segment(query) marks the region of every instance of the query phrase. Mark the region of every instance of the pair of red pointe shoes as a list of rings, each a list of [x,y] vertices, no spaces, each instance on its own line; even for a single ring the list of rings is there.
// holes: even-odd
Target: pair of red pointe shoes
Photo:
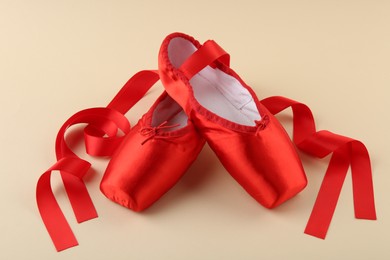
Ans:
[[[229,55],[213,41],[208,41],[202,45],[191,37],[178,33],[167,36],[162,44],[159,56],[159,75],[166,90],[127,136],[112,158],[101,183],[101,190],[110,199],[124,206],[137,211],[147,208],[173,186],[185,172],[198,155],[206,140],[226,169],[241,185],[249,194],[265,207],[274,208],[295,195],[305,187],[307,182],[300,160],[290,139],[281,125],[269,111],[260,103],[252,89],[244,83],[234,71],[229,68]]]
[[[307,181],[295,147],[311,155],[321,158],[333,153],[305,233],[325,239],[348,167],[351,166],[353,182],[355,214],[356,218],[376,219],[370,161],[367,150],[361,142],[326,131],[316,131],[312,113],[306,105],[283,97],[272,97],[259,101],[252,89],[229,67],[229,56],[218,44],[211,40],[201,44],[190,36],[178,32],[166,37],[161,46],[157,71],[142,71],[134,75],[106,107],[88,109],[78,112],[67,120],[59,131],[56,142],[56,153],[58,161],[41,176],[37,185],[37,204],[44,223],[58,251],[77,245],[77,241],[53,194],[50,182],[52,171],[59,170],[67,193],[78,223],[98,216],[82,179],[91,165],[75,155],[65,142],[65,131],[72,125],[82,123],[89,124],[84,130],[87,153],[96,156],[112,156],[100,185],[102,193],[111,200],[135,211],[141,211],[149,207],[177,183],[197,157],[205,143],[208,143],[228,172],[253,198],[266,208],[273,208],[285,202],[305,188]],[[132,129],[124,115],[160,78],[166,90]],[[294,132],[292,141],[274,115],[288,107],[292,107]]]

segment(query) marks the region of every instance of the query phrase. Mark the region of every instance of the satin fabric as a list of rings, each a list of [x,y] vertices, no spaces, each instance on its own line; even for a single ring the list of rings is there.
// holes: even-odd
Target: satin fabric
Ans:
[[[198,113],[192,118],[223,165],[232,176],[254,199],[267,208],[273,208],[281,204],[291,198],[304,189],[307,183],[301,162],[291,141],[275,117],[263,108],[264,117],[266,126],[258,126],[251,130],[240,132],[234,129],[216,123],[200,113]]]
[[[133,105],[137,103],[154,84],[159,78],[158,71],[139,71],[129,79],[107,107],[86,109],[78,112],[71,116],[62,126],[57,135],[55,146],[55,150],[58,161],[40,176],[36,188],[36,201],[41,217],[57,251],[61,251],[79,244],[54,196],[50,181],[53,171],[60,171],[64,186],[76,218],[78,223],[95,218],[98,216],[83,179],[83,177],[90,168],[91,164],[77,156],[68,146],[65,139],[66,130],[73,125],[83,123],[87,125],[84,131],[86,150],[90,155],[99,156],[111,156],[119,145],[121,144],[124,137],[130,130],[130,124],[124,115]]]
[[[337,203],[349,166],[351,166],[355,217],[359,219],[363,219],[376,220],[376,214],[372,176],[370,159],[368,151],[363,143],[354,139],[323,130],[317,131],[315,125],[313,114],[307,105],[284,97],[277,96],[267,98],[261,101],[274,115],[290,107],[292,108],[293,116],[293,138],[294,142],[299,149],[310,155],[320,158],[322,158],[332,153],[331,159],[307,225],[305,229],[305,233],[319,238],[325,239],[329,227],[336,207]]]
[[[245,190],[262,205],[268,208],[276,207],[298,193],[306,186],[307,182],[301,162],[291,141],[281,125],[265,107],[261,105],[253,91],[226,64],[228,54],[213,41],[209,41],[203,46],[191,37],[180,33],[170,35],[163,41],[159,56],[159,67],[161,79],[166,90],[184,109],[187,114],[205,138],[226,169]],[[227,120],[211,112],[201,105],[194,96],[189,79],[206,66],[211,64],[241,81],[242,86],[248,89],[255,101],[262,118],[254,127],[237,124]],[[171,40],[177,37],[181,37],[193,43],[199,49],[186,60],[180,68],[174,68],[169,59],[168,46]],[[171,51],[181,52],[179,48]]]
[[[53,194],[50,179],[54,171],[59,171],[78,223],[97,217],[97,213],[82,178],[92,165],[74,154],[67,145],[65,139],[66,130],[74,124],[87,123],[84,134],[87,153],[96,156],[110,156],[114,154],[101,183],[101,190],[109,198],[122,205],[137,211],[143,210],[151,205],[176,183],[196,157],[203,146],[205,138],[233,177],[259,202],[269,208],[275,207],[296,194],[307,184],[301,164],[293,146],[284,130],[273,115],[291,106],[293,112],[294,126],[293,141],[298,148],[313,156],[321,158],[331,153],[332,157],[306,229],[305,233],[325,239],[349,165],[352,170],[353,189],[355,213],[356,218],[376,219],[373,187],[370,160],[367,149],[360,141],[326,131],[316,131],[313,115],[307,106],[294,100],[281,97],[273,97],[258,101],[256,95],[229,67],[229,55],[213,41],[207,41],[203,46],[190,36],[176,33],[168,36],[162,45],[159,56],[159,71],[142,71],[134,75],[113,99],[107,107],[86,109],[75,114],[68,119],[61,128],[56,138],[56,153],[58,161],[40,176],[36,190],[37,205],[43,221],[58,251],[77,245],[77,241]],[[206,65],[216,67],[237,78],[252,95],[262,117],[255,127],[244,126],[230,122],[206,110],[195,100],[188,80]],[[158,103],[168,96],[163,93],[151,109],[141,119],[133,129],[124,115],[149,89],[161,77],[167,91],[184,109],[190,118],[186,125],[179,129],[174,125],[170,125],[168,119],[159,124],[152,124],[152,117]],[[166,49],[170,39],[181,36],[192,42],[199,50],[178,69],[169,64]]]
[[[107,197],[115,202],[135,211],[141,211],[152,205],[156,201],[172,187],[184,174],[193,161],[195,160],[202,148],[205,142],[203,138],[199,135],[191,121],[187,120],[187,125],[176,130],[170,130],[168,121],[169,113],[165,119],[158,112],[155,116],[168,124],[157,126],[152,126],[152,119],[156,107],[161,101],[167,97],[165,91],[152,107],[132,129],[128,134],[116,151],[109,164],[100,185],[101,190]]]

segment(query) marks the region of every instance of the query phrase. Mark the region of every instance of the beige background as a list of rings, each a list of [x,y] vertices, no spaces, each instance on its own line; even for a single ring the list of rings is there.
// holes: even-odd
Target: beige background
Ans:
[[[390,259],[389,240],[390,222],[389,125],[390,1],[382,1],[169,1],[27,1],[0,0],[0,60],[1,172],[0,259],[337,259]],[[145,213],[135,213],[110,202],[99,191],[98,186],[107,160],[91,159],[82,152],[78,153],[94,163],[95,171],[87,180],[88,188],[99,213],[100,218],[77,225],[58,179],[54,177],[53,184],[61,205],[81,245],[57,254],[39,217],[35,202],[35,185],[40,174],[55,162],[53,141],[60,126],[73,113],[84,108],[106,105],[127,79],[138,70],[157,67],[157,52],[164,37],[175,30],[193,35],[202,42],[212,37],[232,54],[232,66],[255,90],[260,98],[275,95],[283,95],[307,103],[314,112],[319,129],[326,129],[359,139],[367,145],[372,157],[378,217],[378,221],[354,220],[350,174],[346,181],[326,241],[302,234],[327,165],[327,160],[314,160],[302,155],[310,186],[297,197],[273,211],[261,208],[228,174],[207,146],[181,182]],[[134,123],[163,90],[160,83],[128,116]],[[291,122],[287,113],[282,119],[291,130]]]

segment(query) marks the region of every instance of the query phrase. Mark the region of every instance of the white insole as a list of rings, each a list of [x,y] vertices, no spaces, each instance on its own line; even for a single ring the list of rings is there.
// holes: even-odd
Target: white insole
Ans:
[[[234,77],[229,75],[218,69],[215,69],[207,65],[206,67],[190,79],[190,83],[193,88],[195,98],[203,107],[221,117],[233,122],[244,125],[252,126],[256,125],[255,120],[260,120],[261,118],[256,105],[249,91]],[[173,66],[179,68],[184,61],[198,49],[191,42],[184,38],[178,37],[170,41],[168,48],[168,56]]]
[[[183,110],[170,96],[166,96],[157,106],[153,114],[152,119],[152,127],[156,127],[167,121],[166,126],[171,126],[178,125],[167,129],[167,131],[173,131],[182,128],[186,126],[188,121],[188,117]]]
[[[182,128],[186,126],[188,121],[188,117],[187,116],[183,110],[181,110],[181,111],[174,116],[174,117],[169,120],[167,125],[179,125],[176,127],[170,129],[173,130],[174,130]]]
[[[257,108],[253,99],[249,92],[234,78],[218,69],[214,69],[208,66],[189,80],[192,85],[195,97],[202,106],[221,117],[233,122],[244,125],[252,126],[256,125],[255,120],[260,120],[261,118]]]

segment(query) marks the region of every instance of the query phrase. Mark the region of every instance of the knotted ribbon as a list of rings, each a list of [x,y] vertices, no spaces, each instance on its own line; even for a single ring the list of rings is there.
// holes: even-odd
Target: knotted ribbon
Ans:
[[[159,125],[155,127],[145,127],[141,129],[139,131],[141,135],[146,136],[145,140],[141,143],[143,145],[148,141],[156,137],[159,133],[165,129],[171,129],[180,126],[180,124],[168,125],[167,126],[168,121],[164,121]],[[164,136],[159,136],[160,139],[164,139]]]

